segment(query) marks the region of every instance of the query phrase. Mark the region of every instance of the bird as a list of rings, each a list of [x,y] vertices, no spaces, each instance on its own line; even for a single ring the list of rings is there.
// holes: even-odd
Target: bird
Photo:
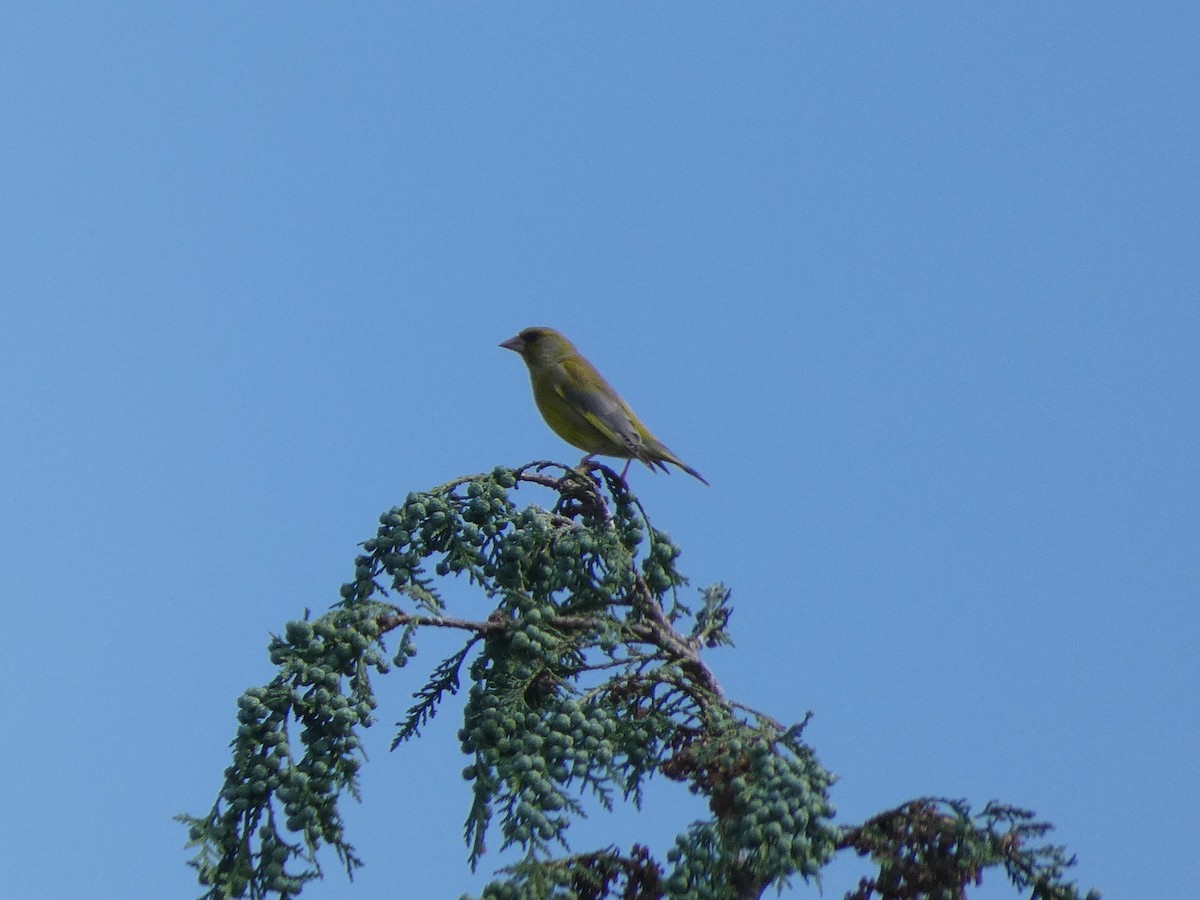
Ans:
[[[700,473],[686,464],[650,432],[628,405],[568,339],[556,330],[545,327],[528,327],[498,345],[520,354],[528,369],[536,405],[547,424],[558,436],[586,453],[579,465],[584,468],[595,455],[618,457],[627,460],[621,475],[623,481],[633,459],[639,460],[652,470],[656,468],[668,473],[667,463],[671,463],[705,484],[710,484]]]

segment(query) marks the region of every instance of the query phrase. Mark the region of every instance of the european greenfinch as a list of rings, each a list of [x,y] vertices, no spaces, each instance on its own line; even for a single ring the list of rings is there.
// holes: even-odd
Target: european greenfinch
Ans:
[[[697,471],[686,464],[651,433],[610,385],[561,333],[549,328],[530,326],[498,346],[518,352],[528,367],[535,401],[545,421],[556,434],[587,454],[579,465],[584,466],[596,454],[629,460],[621,474],[623,480],[632,460],[637,459],[649,467],[669,471],[665,464],[671,463],[707,485],[707,481]]]

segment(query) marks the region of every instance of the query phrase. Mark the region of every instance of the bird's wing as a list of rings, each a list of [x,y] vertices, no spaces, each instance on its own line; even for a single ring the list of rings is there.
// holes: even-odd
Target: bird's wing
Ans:
[[[584,360],[564,362],[569,377],[554,387],[565,402],[578,412],[607,439],[617,446],[626,448],[630,455],[639,459],[643,457],[642,438],[627,407],[607,382]],[[574,388],[569,385],[596,382],[598,387],[585,389]],[[586,366],[589,371],[569,371],[580,366]]]

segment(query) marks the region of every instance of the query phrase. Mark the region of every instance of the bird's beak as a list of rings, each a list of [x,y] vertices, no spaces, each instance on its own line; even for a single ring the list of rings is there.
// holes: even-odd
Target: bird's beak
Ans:
[[[524,348],[524,342],[519,335],[511,338],[499,344],[500,347],[511,350],[519,354],[523,352]]]

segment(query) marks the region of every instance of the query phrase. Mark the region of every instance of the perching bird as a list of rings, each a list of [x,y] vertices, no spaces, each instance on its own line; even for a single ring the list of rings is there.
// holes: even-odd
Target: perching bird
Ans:
[[[645,427],[619,395],[563,335],[551,328],[529,327],[499,345],[520,354],[529,370],[535,401],[544,419],[553,431],[569,443],[585,451],[581,466],[597,455],[639,460],[649,467],[668,471],[665,463],[669,462],[706,484],[706,480],[674,454]],[[629,467],[628,461],[622,474],[623,479]]]

